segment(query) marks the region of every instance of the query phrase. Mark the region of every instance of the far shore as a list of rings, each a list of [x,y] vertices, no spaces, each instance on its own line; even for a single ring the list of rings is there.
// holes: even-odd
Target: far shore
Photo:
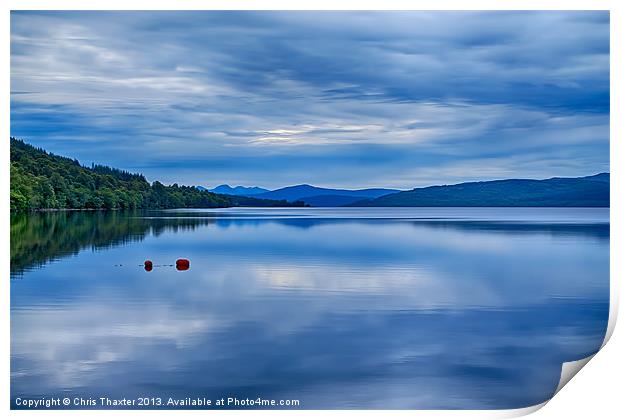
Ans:
[[[487,206],[452,206],[446,205],[444,206],[361,206],[357,207],[349,206],[338,206],[334,207],[318,206],[314,207],[310,206],[300,207],[289,206],[283,207],[274,207],[268,206],[264,207],[256,206],[241,206],[219,207],[206,207],[166,208],[136,208],[132,209],[114,208],[51,208],[23,210],[11,210],[10,214],[23,213],[38,213],[55,212],[78,211],[94,212],[97,211],[125,211],[148,210],[172,210],[179,209],[183,210],[188,209],[203,209],[212,210],[236,208],[263,208],[267,209],[280,208],[306,208],[304,209],[313,208],[319,209],[332,208],[348,209],[357,208],[367,209],[390,208],[560,208],[595,208],[599,209],[610,208],[609,206],[495,206],[491,205]]]

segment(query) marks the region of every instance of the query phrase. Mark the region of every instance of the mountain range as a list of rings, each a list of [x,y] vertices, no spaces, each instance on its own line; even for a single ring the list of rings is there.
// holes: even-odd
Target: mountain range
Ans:
[[[248,187],[240,186],[232,187],[226,184],[223,184],[209,190],[209,191],[214,193],[231,195],[242,196],[255,196],[259,194],[265,193],[271,191],[266,189],[258,187]],[[204,187],[198,186],[199,189]]]
[[[209,191],[219,193],[274,200],[301,201],[308,205],[316,207],[358,206],[363,207],[439,207],[443,206],[460,207],[488,206],[493,207],[608,207],[610,198],[610,173],[601,173],[596,175],[573,178],[553,178],[541,180],[527,179],[512,179],[472,182],[416,188],[408,191],[380,188],[354,190],[321,188],[306,184],[291,186],[270,191],[259,187],[233,187],[222,185]]]
[[[354,190],[324,188],[303,184],[283,188],[255,195],[254,197],[264,199],[295,201],[302,201],[307,204],[313,206],[341,206],[350,204],[362,200],[370,200],[388,194],[399,192],[399,190],[378,188]]]
[[[25,211],[41,209],[133,209],[236,207],[242,206],[263,207],[298,206],[308,205],[317,207],[358,206],[364,207],[421,206],[435,207],[444,206],[571,207],[610,207],[610,173],[574,178],[553,178],[541,180],[525,179],[511,179],[473,182],[417,188],[408,191],[380,188],[373,188],[353,190],[322,188],[305,184],[286,187],[270,191],[263,188],[221,185],[208,192],[204,187],[165,185],[157,181],[149,183],[143,175],[101,165],[82,166],[77,160],[52,154],[11,137],[10,142],[10,207],[12,211]]]
[[[249,187],[241,186],[231,187],[225,183],[207,191],[222,194],[273,200],[285,200],[291,202],[302,201],[308,205],[318,207],[335,207],[348,205],[361,200],[370,200],[385,195],[399,192],[401,190],[381,188],[374,188],[355,190],[322,188],[306,184],[290,186],[274,190],[270,190],[258,187]],[[198,186],[197,189],[206,190],[206,187]]]

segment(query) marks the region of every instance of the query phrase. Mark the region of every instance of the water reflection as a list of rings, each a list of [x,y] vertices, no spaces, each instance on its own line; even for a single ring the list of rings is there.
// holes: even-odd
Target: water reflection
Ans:
[[[361,223],[370,224],[393,222],[407,223],[439,229],[460,229],[478,231],[485,230],[506,233],[538,233],[556,235],[581,236],[587,238],[596,238],[609,241],[608,209],[590,209],[594,219],[566,218],[566,214],[553,214],[552,219],[526,220],[498,219],[495,210],[477,209],[486,212],[484,220],[469,219],[462,216],[456,219],[454,215],[463,211],[470,212],[470,208],[452,210],[449,217],[435,217],[436,210],[423,209],[416,217],[406,215],[401,208],[380,210],[377,214],[362,214],[363,218],[353,217],[361,215],[357,209],[319,209],[227,209],[218,211],[195,209],[164,211],[67,211],[35,213],[12,213],[10,217],[11,249],[11,274],[15,275],[34,267],[39,267],[50,261],[75,254],[84,249],[101,250],[135,241],[141,241],[148,235],[158,236],[167,230],[193,230],[200,226],[214,223],[222,227],[250,225],[257,226],[267,221],[297,228],[306,229],[325,224]],[[543,211],[547,209],[521,209],[527,212],[533,210]],[[486,220],[492,215],[495,220]],[[581,209],[563,209],[568,211]]]
[[[58,222],[30,221],[47,240],[27,236],[25,247],[54,243],[54,238],[80,237],[53,248],[30,270],[13,277],[11,288],[11,347],[12,397],[49,395],[132,397],[142,395],[184,397],[299,398],[303,408],[513,408],[539,403],[550,396],[557,383],[562,362],[583,357],[597,350],[605,333],[609,298],[609,226],[600,210],[582,209],[554,215],[534,210],[496,216],[502,209],[495,209],[492,218],[485,213],[442,212],[440,220],[414,208],[407,213],[367,210],[360,218],[334,211],[293,210],[233,212],[229,214],[169,212],[134,215],[83,215],[80,223],[92,223],[75,230],[91,234],[63,233]],[[155,267],[150,273],[136,266],[147,258],[155,264],[173,262],[180,256],[191,260],[191,271]],[[98,238],[96,245],[83,238]]]
[[[55,212],[29,213],[12,213],[10,217],[11,249],[11,274],[20,274],[25,270],[41,266],[47,262],[73,255],[84,249],[102,250],[134,241],[142,241],[146,235],[159,236],[165,229],[180,230],[190,230],[202,225],[208,224],[208,219],[158,218],[142,217],[149,213],[142,212],[87,211],[59,211]]]

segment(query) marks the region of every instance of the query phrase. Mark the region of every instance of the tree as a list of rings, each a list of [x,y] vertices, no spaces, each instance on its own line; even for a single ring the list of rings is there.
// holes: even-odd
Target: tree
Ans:
[[[89,167],[84,167],[76,160],[51,154],[42,149],[34,147],[21,140],[10,138],[11,148],[11,210],[29,210],[50,208],[99,209],[110,209],[200,207],[226,207],[243,205],[266,206],[274,206],[299,205],[300,203],[289,204],[285,201],[265,200],[214,194],[207,191],[201,191],[194,187],[175,184],[166,186],[157,180],[150,185],[142,174],[136,174],[102,165],[93,164]]]

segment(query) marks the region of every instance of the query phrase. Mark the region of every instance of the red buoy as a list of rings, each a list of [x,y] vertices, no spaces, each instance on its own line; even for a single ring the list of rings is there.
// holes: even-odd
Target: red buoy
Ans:
[[[176,262],[176,269],[180,271],[184,271],[189,269],[189,267],[190,263],[188,259],[177,259]]]
[[[148,260],[147,259],[144,263],[144,265],[145,271],[149,271],[148,272],[152,271],[153,267],[153,265],[152,261]]]

